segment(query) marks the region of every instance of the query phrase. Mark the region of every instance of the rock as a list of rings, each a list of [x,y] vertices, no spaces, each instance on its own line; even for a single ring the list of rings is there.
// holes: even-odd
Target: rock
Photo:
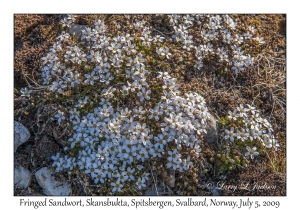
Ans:
[[[67,32],[72,35],[76,35],[75,36],[78,41],[81,41],[82,31],[83,30],[85,30],[88,25],[72,24],[71,23],[70,27],[69,27]]]
[[[215,196],[220,196],[221,194],[221,189],[217,187],[213,187],[212,191],[212,195]]]
[[[216,119],[210,114],[208,114],[207,125],[206,129],[207,133],[204,136],[204,140],[208,142],[209,144],[213,143],[217,140],[218,136],[218,128]]]
[[[20,123],[16,121],[14,121],[14,151],[15,153],[18,147],[29,139],[30,135],[29,131],[25,126]]]
[[[50,170],[46,167],[43,167],[35,173],[35,176],[39,184],[44,190],[43,192],[47,195],[58,196],[62,195],[65,196],[69,195],[70,191],[69,183],[56,179],[55,178],[54,172]]]
[[[159,186],[154,187],[156,186],[149,188],[145,191],[144,196],[160,196],[165,194],[163,191],[163,187]]]
[[[14,184],[18,187],[22,187],[26,188],[30,185],[31,179],[31,173],[26,169],[19,165],[20,166],[17,166],[14,170]]]
[[[169,169],[168,168],[167,173],[162,173],[161,175],[165,183],[171,187],[174,187],[175,185],[175,170],[171,169]]]

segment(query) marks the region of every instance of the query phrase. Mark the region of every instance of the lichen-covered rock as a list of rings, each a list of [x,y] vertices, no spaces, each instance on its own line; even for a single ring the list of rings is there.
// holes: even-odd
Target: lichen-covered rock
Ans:
[[[16,121],[14,121],[14,151],[15,153],[18,147],[29,139],[30,135],[29,131],[25,126],[20,123]]]
[[[22,187],[26,188],[30,185],[31,179],[31,174],[28,170],[23,167],[19,165],[20,166],[17,166],[14,170],[14,184],[18,187]]]
[[[208,142],[209,144],[213,143],[217,140],[218,136],[218,131],[217,122],[215,118],[210,114],[208,114],[207,125],[206,129],[207,133],[204,136],[204,140]]]
[[[70,191],[70,187],[68,183],[61,180],[55,178],[54,172],[50,170],[46,167],[43,167],[35,173],[36,178],[39,184],[44,190],[43,192],[47,195],[56,196],[62,195],[65,196],[69,195]]]

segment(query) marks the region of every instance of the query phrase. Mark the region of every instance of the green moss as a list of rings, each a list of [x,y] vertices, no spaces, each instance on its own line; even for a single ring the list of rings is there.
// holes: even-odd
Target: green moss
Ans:
[[[225,117],[221,117],[219,121],[220,122],[218,122],[220,127],[224,126],[229,125],[229,121],[227,116]]]

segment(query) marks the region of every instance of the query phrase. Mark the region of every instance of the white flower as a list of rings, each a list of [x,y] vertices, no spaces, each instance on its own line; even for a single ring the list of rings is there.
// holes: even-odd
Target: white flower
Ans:
[[[23,94],[20,96],[29,97],[30,97],[30,93],[31,95],[32,90],[28,90],[27,87],[25,88],[23,88],[19,91]]]
[[[127,172],[123,171],[120,175],[118,180],[121,182],[123,182],[127,181],[129,177],[127,176]]]
[[[114,42],[113,42],[110,44],[112,45],[107,48],[112,51],[114,53],[121,52],[121,48],[120,50],[121,45]]]
[[[140,99],[140,103],[141,102],[145,100],[143,99],[150,100],[150,96],[149,95],[151,94],[151,90],[147,90],[147,92],[145,88],[142,88],[141,92],[140,92],[136,95],[138,95]]]
[[[69,140],[67,141],[71,143],[70,148],[73,149],[74,148],[76,143],[77,143],[76,135],[75,133],[73,137],[68,139]]]
[[[228,117],[229,120],[236,120],[237,114],[236,115],[236,110],[232,111],[234,112],[228,111],[229,114]]]
[[[178,164],[180,163],[173,160],[172,160],[168,162],[166,166],[168,167],[166,168],[173,168],[173,170],[176,170],[179,165]]]
[[[120,192],[121,192],[121,190],[123,186],[122,183],[121,185],[119,181],[116,182],[115,183],[113,182],[112,181],[111,186],[113,186],[112,192],[117,192],[115,191]]]
[[[59,125],[61,121],[65,119],[64,114],[64,112],[61,112],[59,109],[58,112],[54,117],[55,117],[58,119],[58,123]]]
[[[145,46],[143,45],[150,46],[151,44],[152,38],[145,34],[145,36],[144,37],[140,37],[140,38],[142,41],[142,45]]]
[[[267,147],[268,148],[272,148],[273,144],[273,143],[272,139],[269,135],[265,134],[263,136],[263,145]]]
[[[135,181],[134,175],[133,177],[135,170],[136,169],[129,167],[128,166],[126,174],[129,179],[133,181],[134,179]]]
[[[77,15],[69,14],[67,17],[67,19],[73,22],[76,20]]]
[[[55,54],[49,53],[44,57],[42,58],[43,62],[43,66],[44,65],[48,63],[51,63],[53,60],[55,56]]]
[[[67,26],[68,28],[72,22],[71,21],[66,18],[68,17],[66,17],[59,22],[61,22],[63,27]]]
[[[276,152],[278,149],[279,146],[280,148],[280,144],[279,144],[277,139],[274,138],[274,135],[272,138],[273,146],[275,149]]]
[[[163,38],[164,39],[166,38],[159,36],[161,35],[157,35],[153,38],[153,42],[163,42]]]
[[[89,40],[93,37],[93,33],[91,29],[92,28],[87,28],[83,30],[82,31],[82,35],[81,40],[86,39],[87,41],[91,41]]]
[[[255,151],[258,149],[255,147],[251,148],[248,146],[245,148],[249,151],[247,152],[246,152],[245,156],[247,156],[245,157],[250,156],[252,160],[253,159],[255,158],[253,157],[259,155],[259,153]]]
[[[167,158],[170,162],[173,161],[177,161],[181,156],[177,151],[177,149],[175,149],[171,152],[172,151],[168,151],[168,153],[169,157]]]
[[[51,156],[51,159],[54,160],[53,164],[52,165],[53,167],[59,164],[59,154],[58,152],[55,156]]]
[[[162,155],[161,154],[163,153],[164,149],[156,147],[154,149],[152,148],[150,155],[151,153],[152,157],[156,158],[154,157],[160,157],[161,159]]]
[[[158,107],[156,107],[153,109],[148,110],[150,111],[151,115],[149,115],[149,119],[150,119],[154,118],[157,122],[159,120],[159,116],[163,114],[163,112],[159,111]]]
[[[146,111],[144,110],[142,106],[138,106],[140,107],[137,109],[133,109],[134,112],[138,118],[142,118]]]
[[[140,53],[139,56],[138,54],[134,60],[134,63],[139,65],[143,65],[143,62],[145,62],[145,60],[142,56]]]
[[[94,71],[90,74],[85,74],[86,80],[84,82],[87,84],[94,85],[94,80],[96,80],[100,78],[97,76],[95,76],[95,71]]]
[[[255,114],[257,112],[256,108],[251,106],[252,105],[247,104],[247,105],[249,109],[248,109],[251,114]]]
[[[240,107],[237,107],[238,114],[240,117],[247,118],[247,113],[248,109],[244,108],[243,104],[240,104]]]
[[[246,141],[248,139],[249,135],[249,133],[245,131],[245,129],[240,130],[242,131],[238,131],[236,135],[238,139],[243,140],[241,141]]]
[[[167,79],[171,77],[169,75],[168,72],[158,72],[159,76],[158,74],[157,78],[166,78]]]
[[[183,160],[184,162],[184,168],[183,166],[184,170],[188,170],[191,165],[193,165],[193,164],[190,160],[190,156],[188,156],[188,158]]]
[[[154,139],[157,143],[153,146],[156,148],[158,148],[163,149],[164,145],[168,144],[166,143],[168,142],[164,139],[164,135],[160,134],[156,137],[154,137]]]
[[[144,167],[141,165],[137,165],[137,169],[141,171]]]
[[[168,60],[170,55],[171,57],[171,53],[169,53],[169,48],[165,47],[160,47],[162,48],[156,48],[156,51],[159,55],[164,56],[165,56]]]
[[[136,183],[137,186],[140,191],[143,187],[147,187],[146,186],[141,177],[139,177],[137,182]]]
[[[184,16],[183,17],[184,21],[185,19],[184,23],[187,25],[193,25],[194,18],[192,16],[188,15]]]
[[[229,132],[226,128],[225,132],[227,135],[226,134],[225,139],[230,139],[233,143],[235,135],[233,126],[230,130]]]

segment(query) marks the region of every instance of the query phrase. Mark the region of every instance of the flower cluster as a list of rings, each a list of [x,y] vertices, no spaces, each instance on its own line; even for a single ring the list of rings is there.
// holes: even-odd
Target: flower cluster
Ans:
[[[97,20],[92,28],[88,27],[84,30],[80,39],[84,44],[75,43],[71,34],[63,32],[43,60],[42,76],[45,85],[49,85],[49,90],[57,95],[64,95],[68,91],[80,90],[83,92],[90,88],[95,91],[93,97],[83,95],[72,106],[57,111],[55,116],[59,124],[63,125],[65,121],[71,128],[71,135],[68,140],[69,144],[65,151],[70,153],[62,158],[59,153],[52,157],[54,161],[53,165],[57,171],[78,169],[91,176],[95,184],[110,183],[112,193],[121,192],[126,182],[133,182],[138,190],[146,186],[149,175],[143,168],[146,162],[154,160],[158,167],[181,171],[189,169],[193,163],[194,158],[198,158],[201,151],[200,145],[202,136],[205,130],[208,113],[203,97],[196,93],[181,93],[177,80],[165,71],[151,71],[147,65],[144,49],[153,47],[159,56],[167,57],[171,56],[168,48],[161,45],[165,39],[159,35],[151,35],[152,31],[141,21],[134,22],[130,33],[113,36],[106,32],[107,28],[102,20]],[[64,27],[70,27],[75,20],[73,16],[65,18],[62,22]],[[91,107],[87,113],[83,111],[87,107]]]
[[[99,19],[82,30],[81,37],[66,31],[76,23],[77,15],[69,15],[61,20],[61,25],[64,29],[48,52],[42,59],[41,75],[48,94],[62,101],[53,112],[59,126],[68,132],[68,145],[65,149],[66,156],[59,153],[52,157],[56,171],[66,170],[71,171],[79,170],[90,176],[95,184],[110,184],[110,193],[120,193],[128,184],[140,190],[147,186],[150,175],[147,171],[149,164],[160,170],[176,170],[180,172],[189,170],[201,152],[201,141],[207,125],[208,112],[204,98],[195,92],[182,92],[177,80],[164,60],[172,60],[181,48],[183,53],[188,52],[197,61],[193,64],[196,69],[202,69],[205,59],[215,58],[218,62],[238,73],[253,64],[253,58],[244,52],[245,47],[251,40],[263,45],[263,38],[254,37],[256,31],[253,27],[243,30],[239,27],[233,16],[225,15],[163,15],[175,32],[171,39],[157,34],[142,15],[135,16],[125,15],[125,23],[121,25],[117,23],[106,25],[104,21]],[[252,158],[259,153],[255,150],[261,146],[246,143],[249,142],[261,142],[263,146],[276,148],[279,146],[272,133],[272,126],[265,120],[260,118],[257,110],[250,106],[246,109],[242,105],[227,117],[233,126],[225,130],[225,138],[235,142],[245,142],[246,155]],[[25,89],[22,96],[29,97],[31,92]],[[179,62],[184,61],[181,53]],[[179,46],[175,51],[174,46]]]
[[[171,53],[169,53],[169,48],[165,47],[160,47],[162,48],[156,48],[156,50],[157,54],[158,54],[164,57],[164,56],[169,59],[169,58],[171,55]]]
[[[174,28],[174,33],[173,38],[178,42],[182,44],[182,49],[194,52],[196,60],[194,67],[199,70],[204,66],[203,61],[206,59],[216,58],[216,60],[225,66],[227,66],[237,73],[254,64],[252,55],[244,53],[245,46],[249,45],[250,41],[255,41],[259,44],[264,44],[263,38],[258,37],[254,37],[255,33],[254,27],[242,28],[238,27],[238,23],[230,15],[201,15],[195,14],[193,15],[168,15],[169,23]]]
[[[242,145],[246,147],[247,151],[246,156],[250,156],[253,160],[254,155],[258,155],[257,148],[262,146],[268,148],[273,148],[276,152],[279,146],[280,146],[275,138],[273,133],[273,129],[271,125],[267,120],[262,118],[259,113],[253,106],[247,105],[247,108],[242,105],[236,108],[233,112],[229,111],[229,115],[227,117],[229,122],[228,126],[233,126],[229,129],[225,129],[225,138],[235,143],[243,143]],[[249,146],[251,145],[255,145],[251,148]]]
[[[80,118],[76,108],[70,111],[70,119],[72,119],[74,134],[69,140],[70,145],[70,149],[78,148],[79,152],[77,157],[71,157],[59,158],[58,156],[52,157],[55,161],[53,165],[59,171],[67,168],[71,170],[76,166],[83,170],[93,178],[96,183],[104,183],[104,179],[113,178],[117,179],[113,183],[118,184],[117,190],[121,190],[123,181],[137,181],[136,184],[139,189],[146,179],[134,179],[135,166],[139,163],[144,163],[147,159],[160,158],[165,155],[166,151],[168,156],[166,166],[168,168],[179,169],[179,171],[188,170],[192,163],[190,155],[185,158],[179,153],[182,151],[190,151],[190,154],[199,155],[200,147],[199,135],[205,131],[205,126],[207,115],[207,109],[203,98],[197,94],[186,94],[182,98],[175,83],[175,79],[170,77],[167,73],[160,72],[158,77],[163,80],[163,95],[160,102],[152,109],[148,109],[142,106],[136,107],[130,110],[126,107],[117,111],[115,110],[110,101],[109,97],[103,98],[94,112]],[[150,128],[146,122],[153,123],[158,123],[159,128]]]

